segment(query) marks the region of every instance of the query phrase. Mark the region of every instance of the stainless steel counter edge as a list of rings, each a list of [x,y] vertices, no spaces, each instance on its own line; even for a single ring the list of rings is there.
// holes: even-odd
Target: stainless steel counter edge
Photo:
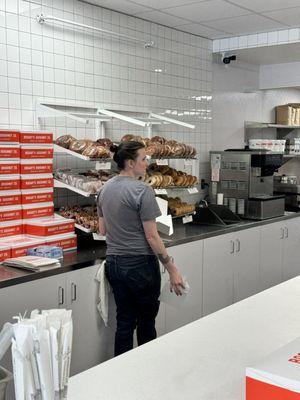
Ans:
[[[19,269],[11,268],[0,266],[0,288],[3,288],[36,280],[96,265],[101,263],[105,258],[105,245],[97,243],[93,248],[79,248],[78,252],[66,253],[61,267],[53,268],[37,272],[30,272]],[[254,221],[244,220],[240,223],[233,226],[212,226],[197,224],[189,224],[175,223],[172,238],[168,237],[163,237],[166,247],[170,247],[214,237],[255,227],[259,227],[265,225],[295,218],[300,217],[300,213],[289,213],[283,216],[262,221]]]

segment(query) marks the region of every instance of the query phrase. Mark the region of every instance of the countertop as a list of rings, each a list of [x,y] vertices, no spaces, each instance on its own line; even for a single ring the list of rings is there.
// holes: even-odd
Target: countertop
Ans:
[[[299,337],[300,327],[300,277],[297,277],[196,321],[122,355],[70,378],[68,396],[69,400],[177,400],[241,400],[245,398],[245,369],[254,365],[267,355]]]
[[[60,267],[45,269],[39,272],[29,272],[24,270],[0,266],[0,288],[27,282],[70,271],[91,266],[99,263],[105,258],[106,246],[104,242],[100,241],[94,241],[90,236],[82,235],[78,241],[78,247],[77,251],[65,253]],[[174,232],[172,236],[161,235],[166,246],[169,247],[217,236],[224,234],[281,221],[293,218],[300,216],[298,213],[287,213],[283,216],[262,221],[243,220],[237,224],[228,226],[205,225],[192,223],[184,224],[178,220],[174,220]]]

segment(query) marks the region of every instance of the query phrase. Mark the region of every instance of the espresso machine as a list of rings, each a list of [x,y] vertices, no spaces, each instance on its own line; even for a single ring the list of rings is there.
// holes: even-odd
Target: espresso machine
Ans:
[[[273,175],[283,163],[283,158],[282,154],[273,154],[267,151],[261,150],[241,150],[218,151],[214,151],[210,152],[211,181],[210,188],[210,202],[214,204],[225,205],[233,212],[244,218],[259,220],[280,216],[284,214],[285,200],[285,195],[274,195],[274,190]]]

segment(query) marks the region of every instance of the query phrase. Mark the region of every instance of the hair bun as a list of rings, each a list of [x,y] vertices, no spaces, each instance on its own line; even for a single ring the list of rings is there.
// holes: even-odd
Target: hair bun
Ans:
[[[112,144],[110,147],[110,151],[113,153],[116,153],[117,152],[119,148],[116,144]]]

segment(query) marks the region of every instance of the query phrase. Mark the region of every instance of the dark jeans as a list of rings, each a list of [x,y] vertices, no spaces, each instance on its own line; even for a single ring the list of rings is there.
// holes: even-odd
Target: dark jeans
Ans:
[[[105,270],[107,279],[112,287],[117,308],[117,328],[115,338],[115,356],[123,353],[133,348],[133,338],[134,330],[137,329],[137,336],[138,346],[156,338],[155,321],[159,308],[160,283],[161,281],[159,265],[157,257],[153,255],[123,256],[117,256],[107,255]]]

